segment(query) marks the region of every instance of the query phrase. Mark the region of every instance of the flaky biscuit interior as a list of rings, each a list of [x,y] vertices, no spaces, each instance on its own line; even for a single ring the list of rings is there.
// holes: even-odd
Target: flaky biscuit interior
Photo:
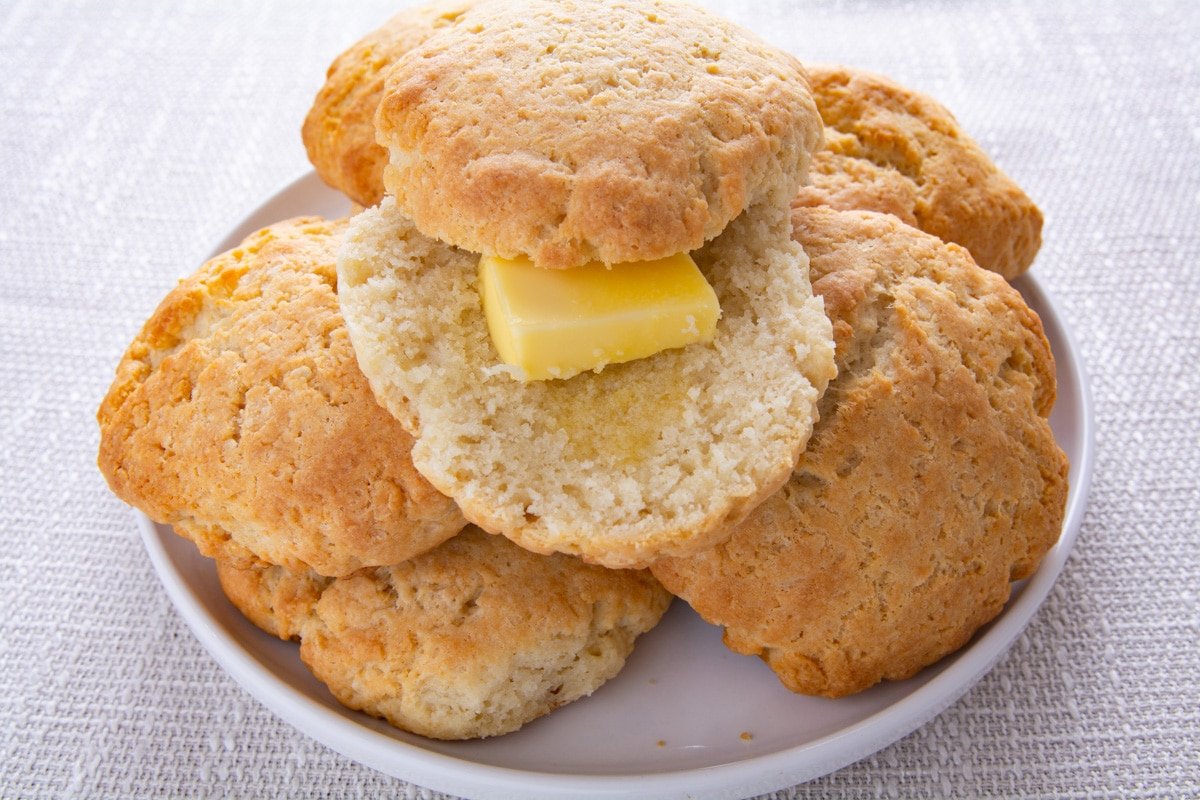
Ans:
[[[661,555],[694,552],[720,540],[731,526],[784,482],[807,439],[818,397],[833,374],[831,331],[820,301],[812,297],[805,254],[791,239],[787,210],[759,206],[736,219],[718,239],[692,254],[719,297],[722,313],[714,340],[560,380],[521,382],[499,359],[489,337],[477,290],[478,256],[423,236],[389,199],[354,219],[339,258],[339,296],[359,361],[379,400],[414,434],[413,463],[435,486],[455,499],[468,519],[538,552],[565,551],[611,567],[644,566]]]

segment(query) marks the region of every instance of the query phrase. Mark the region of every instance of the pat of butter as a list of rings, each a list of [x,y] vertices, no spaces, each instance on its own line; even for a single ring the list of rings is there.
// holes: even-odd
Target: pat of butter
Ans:
[[[481,296],[491,338],[503,362],[523,370],[525,380],[571,377],[581,372],[649,356],[663,350],[712,340],[720,312],[716,294],[690,256],[685,253],[653,261],[605,265],[599,262],[568,269],[539,269],[526,259],[509,260],[487,255],[480,260]]]

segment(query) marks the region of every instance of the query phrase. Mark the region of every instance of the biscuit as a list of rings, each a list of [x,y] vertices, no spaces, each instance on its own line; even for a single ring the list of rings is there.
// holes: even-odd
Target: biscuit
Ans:
[[[811,289],[804,251],[790,239],[791,222],[786,208],[754,208],[738,218],[715,240],[692,254],[719,298],[722,313],[714,339],[561,380],[520,382],[500,360],[490,339],[477,292],[477,256],[426,237],[388,199],[353,219],[339,257],[340,300],[359,362],[378,398],[414,434],[413,463],[438,489],[454,498],[469,521],[537,552],[566,552],[612,568],[641,567],[664,555],[696,552],[712,545],[787,479],[807,438],[817,400],[834,371],[830,325]]]
[[[383,196],[383,172],[388,153],[375,142],[374,115],[383,92],[385,72],[401,55],[421,43],[471,5],[470,0],[446,0],[403,10],[337,57],[328,70],[326,79],[303,123],[301,134],[309,159],[325,182],[364,207],[376,205]]]
[[[368,569],[334,580],[263,564],[249,570],[221,566],[222,583],[233,602],[257,624],[276,635],[299,633],[301,658],[342,704],[385,719],[400,728],[438,739],[462,739],[506,734],[562,705],[588,695],[620,671],[638,636],[654,627],[670,603],[670,595],[645,571],[616,571],[590,566],[568,556],[536,556],[501,538],[470,528],[434,550],[400,565]]]
[[[688,601],[706,620],[725,627],[725,644],[739,653],[760,655],[792,691],[836,697],[862,690],[884,679],[904,679],[965,644],[977,629],[1000,613],[1010,594],[1010,581],[1028,576],[1060,534],[1067,489],[1067,462],[1046,421],[1055,397],[1054,361],[1037,316],[998,275],[977,267],[966,252],[881,214],[802,208],[795,211],[795,234],[810,256],[815,290],[823,297],[834,327],[839,373],[820,401],[820,421],[789,483],[759,508],[720,546],[694,557],[662,560],[651,569],[670,591]]]
[[[825,126],[825,147],[813,157],[810,185],[799,190],[795,203],[799,206],[826,205],[843,210],[860,209],[891,213],[912,226],[967,248],[978,264],[1011,279],[1028,269],[1040,247],[1043,218],[1039,209],[963,130],[948,110],[926,95],[905,88],[884,77],[841,66],[808,65],[812,89]]]
[[[798,60],[698,7],[666,0],[616,4],[594,0],[534,0],[525,3],[479,2],[399,58],[390,69],[375,119],[377,139],[390,153],[383,181],[402,211],[424,234],[470,251],[512,258],[524,255],[541,267],[566,268],[594,261],[613,263],[656,259],[699,248],[747,208],[761,203],[786,204],[802,180],[811,154],[820,144],[822,125]]]
[[[815,103],[824,123],[824,147],[813,154],[810,170],[811,185],[800,188],[795,201],[798,206],[826,205],[843,210],[860,209],[894,214],[904,222],[967,248],[978,263],[1011,279],[1029,268],[1040,246],[1043,220],[1040,210],[960,127],[950,112],[930,97],[903,87],[881,76],[843,66],[807,65]],[[375,205],[384,195],[383,174],[388,152],[375,142],[374,113],[383,91],[383,75],[389,65],[429,36],[445,18],[435,14],[436,6],[404,11],[341,55],[332,67],[305,124],[304,136],[310,159],[323,179],[365,206]]]
[[[116,495],[196,542],[205,555],[245,561],[251,554],[271,562],[337,576],[368,566],[396,563],[438,545],[466,525],[451,500],[440,494],[414,470],[409,457],[412,439],[376,401],[358,368],[337,303],[334,258],[346,224],[311,217],[282,222],[252,234],[238,247],[214,258],[170,292],[129,347],[98,413],[101,435],[98,464]]]
[[[261,629],[281,639],[299,639],[305,625],[315,612],[315,606],[322,594],[336,579],[319,575],[310,569],[298,570],[285,568],[256,559],[234,561],[218,558],[216,564],[218,578],[223,592],[245,617]]]

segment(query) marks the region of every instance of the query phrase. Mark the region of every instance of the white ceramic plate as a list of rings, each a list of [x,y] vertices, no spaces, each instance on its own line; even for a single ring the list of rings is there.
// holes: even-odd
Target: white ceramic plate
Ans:
[[[961,651],[907,681],[886,683],[853,697],[830,701],[790,694],[759,659],[735,655],[723,647],[719,630],[703,622],[679,600],[658,627],[642,638],[623,672],[587,699],[565,707],[511,735],[485,741],[445,743],[410,735],[339,705],[299,661],[297,645],[276,640],[249,624],[223,597],[212,564],[168,528],[143,519],[142,532],[148,553],[172,601],[205,648],[249,692],[294,727],[349,757],[388,774],[438,790],[474,798],[554,798],[577,797],[737,798],[775,790],[823,775],[877,751],[931,719],[970,688],[1013,643],[1047,595],[1078,535],[1093,463],[1091,404],[1074,346],[1046,294],[1028,275],[1015,283],[1041,318],[1057,359],[1059,398],[1050,423],[1071,461],[1071,491],[1063,533],[1034,576],[1016,586],[1004,612]],[[331,217],[345,214],[349,204],[310,173],[287,186],[256,209],[214,249],[214,254],[232,247],[251,231],[291,216],[314,213]]]

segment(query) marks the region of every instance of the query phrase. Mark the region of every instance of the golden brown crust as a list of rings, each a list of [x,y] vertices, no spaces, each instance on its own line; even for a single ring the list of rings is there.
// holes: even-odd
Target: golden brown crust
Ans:
[[[402,564],[365,570],[333,580],[260,563],[248,569],[219,564],[222,585],[233,602],[257,624],[277,636],[300,635],[302,659],[344,705],[381,717],[404,730],[446,740],[505,734],[562,705],[589,694],[619,671],[639,635],[655,626],[670,603],[670,596],[648,572],[616,571],[589,566],[569,556],[540,557],[473,527],[432,551]]]
[[[301,133],[309,159],[325,182],[366,208],[377,204],[383,195],[383,170],[387,160],[387,151],[375,142],[374,116],[382,95],[386,70],[402,55],[422,42],[472,4],[469,0],[444,0],[439,2],[403,10],[338,56],[328,69],[326,80],[304,122]]]
[[[804,176],[811,152],[820,144],[821,126],[802,67],[794,58],[699,8],[669,0],[609,3],[598,0],[534,0],[528,3],[480,2],[398,59],[388,74],[376,118],[377,138],[391,153],[383,180],[403,212],[427,235],[470,251],[513,257],[527,255],[540,266],[562,268],[597,260],[609,263],[653,259],[699,248],[746,208],[759,202],[787,203]]]
[[[466,524],[451,501],[434,490],[414,469],[409,458],[412,439],[376,402],[356,363],[336,300],[335,251],[345,224],[311,217],[280,223],[253,234],[238,247],[211,260],[169,293],[130,346],[97,416],[102,431],[98,464],[116,495],[197,542],[203,553],[247,563],[250,555],[297,568],[310,566],[323,574],[342,575],[364,566],[395,563],[439,544]]]
[[[800,189],[794,205],[870,210],[893,214],[903,221],[950,242],[965,246],[978,264],[1012,279],[1029,268],[1041,244],[1042,213],[1026,194],[967,135],[948,110],[928,96],[903,87],[884,77],[841,66],[809,65],[812,89],[825,126],[825,147],[814,156],[811,171],[812,185]]]
[[[281,639],[299,639],[304,626],[314,613],[314,608],[322,593],[335,579],[324,577],[310,570],[290,570],[252,558],[247,562],[218,559],[216,563],[217,573],[223,592],[239,611],[259,628]]]
[[[825,146],[813,156],[810,171],[811,185],[800,189],[794,204],[801,206],[826,205],[843,210],[860,209],[892,214],[911,225],[968,248],[976,262],[1011,279],[1028,269],[1040,247],[1043,218],[1037,206],[964,132],[948,110],[926,95],[904,88],[886,78],[843,66],[818,65],[808,67],[814,98],[825,125]],[[383,197],[383,172],[388,152],[375,142],[374,114],[383,90],[383,75],[389,65],[432,34],[437,16],[427,7],[405,11],[343,54],[335,62],[305,124],[304,135],[310,158],[322,178],[367,207]]]
[[[834,696],[860,691],[883,679],[903,679],[961,646],[1005,605],[1012,580],[1028,575],[1060,534],[1065,504],[1067,463],[1046,422],[1055,395],[1054,362],[1037,316],[999,276],[978,268],[964,250],[919,232],[886,215],[804,207],[795,212],[795,234],[810,256],[815,289],[823,298],[834,326],[839,374],[826,391],[810,445],[785,489],[760,506],[726,543],[697,557],[660,561],[652,570],[668,589],[687,600],[709,621],[726,627],[726,643],[737,652],[761,655],[793,691]]]

